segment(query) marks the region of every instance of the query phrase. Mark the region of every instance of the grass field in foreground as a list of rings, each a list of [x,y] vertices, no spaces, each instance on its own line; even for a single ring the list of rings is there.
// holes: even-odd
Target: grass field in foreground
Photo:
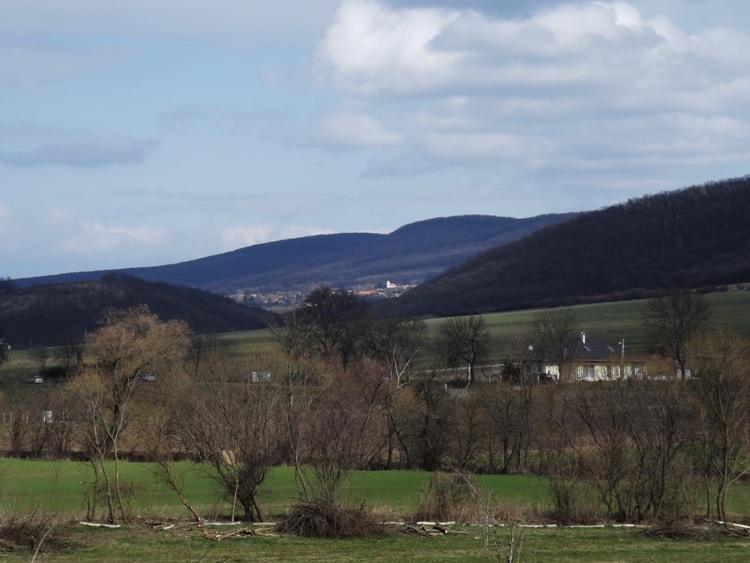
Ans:
[[[134,525],[115,530],[96,529],[70,524],[68,534],[78,545],[67,552],[44,554],[43,561],[96,561],[119,562],[144,561],[313,561],[487,561],[483,527],[457,528],[469,534],[425,538],[402,534],[397,527],[385,537],[356,540],[315,540],[276,535],[244,538],[218,542],[206,540],[195,526],[179,526],[173,530],[158,532],[144,526]],[[644,536],[641,528],[561,528],[525,529],[520,561],[619,561],[686,561],[723,562],[750,560],[750,539],[725,537],[708,541],[663,539]],[[79,520],[84,514],[83,492],[92,475],[87,463],[0,459],[0,517],[34,511],[53,513],[62,521]],[[431,474],[418,471],[360,471],[352,473],[349,483],[349,496],[353,502],[366,498],[369,506],[376,509],[388,508],[403,514],[413,513]],[[188,522],[190,515],[179,503],[178,498],[153,476],[151,463],[121,463],[123,486],[132,491],[130,502],[136,515],[149,519],[177,518]],[[483,494],[507,503],[514,502],[533,510],[546,509],[549,503],[544,480],[531,476],[474,476]],[[228,516],[229,504],[218,501],[214,483],[202,466],[183,462],[178,466],[185,476],[185,493],[206,517]],[[260,501],[270,520],[278,517],[296,496],[292,468],[280,466],[272,471],[263,487]],[[750,485],[733,487],[730,496],[730,513],[738,515],[750,513]],[[508,528],[497,530],[500,537],[507,538]]]
[[[92,480],[92,471],[89,464],[83,462],[0,459],[0,512],[24,513],[39,509],[75,517],[85,513],[84,495]],[[350,476],[347,488],[348,498],[355,502],[366,499],[369,507],[380,509],[389,509],[401,515],[414,513],[422,492],[432,474],[420,471],[355,471]],[[188,514],[174,493],[153,474],[154,464],[127,462],[120,464],[122,489],[129,492],[129,501],[136,514],[176,516],[180,517]],[[484,494],[531,508],[546,507],[548,501],[544,481],[534,476],[482,476],[475,477]],[[222,500],[208,466],[182,462],[178,467],[185,480],[185,495],[206,516],[229,514],[229,505]],[[261,508],[271,517],[283,514],[286,508],[297,496],[292,467],[278,467],[271,471],[262,487],[260,497]]]
[[[65,517],[77,518],[85,514],[85,494],[92,480],[92,468],[85,462],[0,459],[0,513],[26,513],[36,510],[57,513]],[[347,488],[348,499],[356,503],[366,500],[369,507],[402,516],[415,513],[422,492],[433,474],[421,471],[354,471],[350,476]],[[121,464],[121,484],[135,515],[146,516],[187,518],[189,514],[172,491],[153,474],[154,464],[126,462]],[[475,479],[484,497],[507,505],[515,503],[534,514],[548,512],[550,502],[545,480],[536,476],[513,475],[475,475]],[[207,518],[230,515],[230,506],[221,496],[207,466],[183,462],[176,466],[184,478],[186,498]],[[277,467],[272,470],[262,486],[259,498],[261,507],[268,519],[280,516],[297,496],[292,467]],[[735,485],[730,491],[728,507],[731,514],[750,515],[750,484]]]
[[[362,561],[375,562],[407,561],[414,562],[471,562],[502,561],[494,547],[486,548],[484,530],[480,527],[463,527],[455,529],[466,534],[425,537],[403,534],[396,528],[384,536],[368,539],[352,539],[332,540],[299,538],[274,534],[225,540],[220,542],[205,539],[196,527],[156,531],[144,527],[132,526],[114,530],[94,529],[73,525],[68,535],[80,545],[64,553],[45,554],[41,560],[59,562],[172,562],[176,561],[269,562],[285,561],[334,562]],[[642,529],[604,528],[571,528],[525,529],[520,551],[514,561],[561,562],[672,562],[699,561],[706,563],[745,562],[750,556],[750,542],[747,538],[721,537],[711,541],[679,540],[645,537]],[[497,537],[507,540],[509,529],[496,529]]]

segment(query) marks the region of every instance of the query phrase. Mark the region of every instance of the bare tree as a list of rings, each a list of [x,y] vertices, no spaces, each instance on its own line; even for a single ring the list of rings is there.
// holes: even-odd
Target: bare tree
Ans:
[[[449,433],[452,439],[452,457],[454,466],[462,471],[466,470],[470,465],[474,464],[481,444],[492,431],[482,408],[482,398],[476,390],[470,390],[467,395],[459,398],[454,402],[452,424],[449,425]]]
[[[626,416],[622,400],[624,383],[617,381],[592,389],[579,387],[575,391],[573,399],[574,408],[586,428],[592,447],[579,450],[579,456],[585,461],[594,485],[599,493],[600,499],[607,509],[607,516],[626,520],[631,518],[633,511],[633,490],[630,485],[633,472],[633,465],[630,454],[631,447]]]
[[[303,431],[306,445],[304,458],[305,466],[302,471],[305,484],[303,500],[321,500],[332,505],[339,502],[341,489],[352,469],[366,467],[381,456],[381,445],[377,437],[382,434],[381,420],[379,416],[380,397],[387,383],[382,368],[375,362],[364,360],[357,363],[351,373],[345,373],[329,379],[321,386],[321,390],[308,414],[307,423]]]
[[[502,455],[502,473],[509,473],[513,464],[517,470],[519,468],[522,451],[528,437],[525,431],[528,427],[528,412],[526,400],[530,398],[529,394],[523,393],[520,387],[516,388],[510,383],[500,381],[481,389],[481,404],[484,412],[493,425],[491,434],[499,444]]]
[[[369,306],[366,301],[345,290],[333,290],[330,286],[324,285],[317,288],[305,297],[303,306],[296,311],[297,320],[307,325],[311,330],[312,341],[317,352],[322,358],[329,360],[336,355],[340,361],[345,370],[348,364],[358,353],[370,323]]]
[[[686,378],[687,348],[687,343],[693,336],[705,328],[710,316],[710,309],[708,301],[704,296],[689,289],[684,289],[670,294],[652,298],[647,301],[643,320],[650,343],[654,350],[672,358],[678,366],[680,375]]]
[[[624,409],[636,467],[635,477],[631,485],[635,500],[634,513],[640,519],[649,515],[656,520],[665,517],[680,517],[685,513],[692,496],[684,493],[690,488],[691,473],[687,458],[688,446],[694,443],[696,418],[694,404],[686,394],[686,383],[671,377],[664,380],[630,378],[624,385],[625,395],[623,399]],[[651,364],[647,368],[660,368]]]
[[[34,361],[39,365],[39,370],[43,372],[45,369],[50,356],[50,352],[48,348],[44,346],[35,346],[30,349],[28,353],[30,358]]]
[[[702,424],[701,439],[705,453],[704,473],[706,484],[707,514],[710,515],[711,480],[716,486],[716,509],[719,520],[726,520],[726,495],[728,487],[750,471],[750,353],[750,345],[736,334],[724,330],[713,333],[698,335],[688,346],[698,381],[697,392],[701,407],[701,418]]]
[[[111,310],[105,313],[102,327],[90,335],[86,368],[68,383],[66,391],[69,398],[70,414],[78,419],[79,440],[89,454],[97,482],[100,473],[105,482],[105,494],[110,521],[117,521],[117,511],[122,519],[127,518],[119,484],[119,439],[129,420],[129,406],[137,385],[152,371],[157,371],[160,377],[169,378],[173,370],[181,369],[189,344],[189,331],[185,323],[177,321],[163,322],[145,306],[123,311]],[[105,461],[112,454],[114,461],[114,475],[110,478]]]
[[[446,451],[450,436],[449,430],[454,421],[453,413],[454,409],[454,404],[445,388],[439,380],[436,372],[432,370],[419,379],[414,385],[414,391],[417,402],[417,412],[415,434],[415,449],[421,460],[422,469],[429,471],[434,471],[440,468],[442,458]]]
[[[76,337],[72,335],[66,335],[61,338],[61,343],[54,351],[54,356],[56,360],[60,362],[66,374],[71,374],[83,367],[83,361],[85,349],[85,340]]]
[[[217,479],[231,500],[234,514],[237,502],[242,508],[246,517],[254,521],[263,521],[263,514],[258,499],[259,489],[271,467],[277,462],[279,457],[281,388],[270,381],[253,382],[249,373],[238,373],[210,381],[210,388],[204,388],[193,397],[192,421],[186,424],[191,443],[201,458],[209,462],[213,468]]]
[[[386,319],[374,324],[367,333],[366,340],[368,351],[372,357],[388,366],[390,378],[395,380],[397,388],[408,382],[408,374],[415,359],[425,345],[426,327],[424,321],[413,319]]]
[[[468,367],[467,386],[475,380],[475,372],[478,362],[487,356],[489,349],[489,334],[484,317],[476,315],[461,317],[451,317],[440,325],[436,345],[439,346],[444,345],[445,350],[446,362],[449,366],[456,366],[464,361]]]
[[[0,366],[7,362],[9,357],[10,347],[1,336],[2,332],[0,330]]]
[[[578,324],[575,314],[569,309],[555,309],[537,315],[532,322],[532,332],[535,342],[534,347],[542,360],[551,362],[558,367],[558,383],[563,383],[567,381],[567,373],[568,367],[576,352],[579,340],[579,333]]]

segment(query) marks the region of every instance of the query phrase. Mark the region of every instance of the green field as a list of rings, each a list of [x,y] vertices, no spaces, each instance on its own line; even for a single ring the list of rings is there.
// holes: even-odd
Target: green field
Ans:
[[[647,343],[642,321],[645,299],[582,305],[570,307],[575,313],[581,330],[594,337],[615,343],[625,339],[627,349],[640,352],[646,351]],[[727,291],[706,294],[711,306],[710,326],[714,328],[729,328],[750,339],[750,291]],[[532,319],[544,309],[527,310],[488,314],[484,316],[498,357],[505,355],[505,347],[523,340],[528,333]],[[248,345],[263,349],[272,345],[276,341],[268,329],[259,330],[232,332],[218,335],[223,339],[238,345]],[[10,354],[10,362],[1,368],[2,372],[12,371],[30,373],[36,370],[35,364],[29,359],[28,350],[13,350]],[[442,319],[430,319],[426,322],[432,331],[439,325]]]
[[[92,479],[92,469],[86,462],[0,459],[0,510],[4,512],[28,512],[41,509],[78,518],[84,511],[84,494]],[[422,491],[431,477],[430,473],[419,471],[355,471],[350,476],[347,489],[349,497],[354,503],[366,498],[369,506],[375,509],[390,511],[401,516],[414,512]],[[154,464],[130,462],[120,464],[123,488],[130,491],[130,503],[135,513],[144,515],[189,516],[174,493],[153,474]],[[488,476],[480,475],[475,478],[485,494],[510,502],[517,502],[525,506],[547,508],[547,495],[543,480],[532,476]],[[177,465],[185,480],[185,495],[207,517],[225,516],[231,511],[228,503],[217,500],[220,496],[207,466],[183,462]],[[265,482],[260,495],[261,506],[270,517],[281,515],[297,495],[292,467],[278,467],[271,471]]]
[[[503,551],[486,547],[484,530],[480,527],[462,527],[455,530],[468,535],[450,535],[435,537],[421,537],[404,534],[396,527],[384,536],[368,539],[352,539],[332,540],[299,538],[268,533],[254,537],[216,541],[208,540],[194,527],[158,532],[144,527],[131,526],[116,530],[89,529],[73,525],[69,535],[81,546],[62,553],[45,554],[40,561],[143,562],[207,561],[212,562],[268,562],[295,561],[318,562],[385,562],[406,561],[419,563],[436,562],[474,562],[503,561],[496,556]],[[711,541],[681,540],[645,537],[641,529],[604,528],[584,529],[583,528],[524,529],[520,555],[513,561],[558,562],[675,562],[700,561],[710,563],[746,562],[750,556],[750,541],[746,538],[720,537]],[[505,540],[509,532],[505,529],[497,529],[497,535]],[[19,556],[17,560],[29,560]]]
[[[614,343],[619,342],[624,338],[628,349],[639,351],[644,351],[648,343],[643,328],[643,314],[646,301],[642,300],[625,301],[580,305],[569,308],[575,312],[581,330],[592,336]],[[750,339],[750,291],[728,291],[707,294],[711,309],[710,326],[714,328],[729,328]],[[492,341],[501,346],[512,342],[527,333],[534,317],[545,310],[539,309],[485,314]],[[273,342],[273,337],[268,330],[251,331],[230,333],[221,336],[239,344],[267,344]],[[429,319],[427,323],[429,328],[433,330],[441,323],[443,319]]]
[[[205,539],[202,530],[189,524],[190,516],[172,492],[153,476],[151,463],[121,463],[123,484],[137,522],[177,520],[183,523],[168,531],[157,531],[141,523],[114,530],[88,528],[73,523],[85,516],[84,492],[92,477],[88,464],[80,462],[2,459],[0,463],[0,517],[31,512],[54,513],[66,533],[78,546],[67,551],[45,554],[43,561],[284,561],[292,560],[321,561],[488,561],[484,541],[486,530],[480,526],[456,528],[467,534],[425,538],[403,534],[403,527],[395,526],[383,537],[355,540],[314,540],[283,536],[265,531],[258,536],[217,542]],[[521,561],[745,561],[750,555],[750,539],[718,536],[709,541],[683,540],[645,537],[641,528],[525,528]],[[432,474],[419,471],[358,471],[351,474],[348,490],[349,499],[358,503],[366,497],[368,505],[386,518],[400,519],[414,512],[421,494]],[[527,509],[526,514],[538,514],[547,510],[549,502],[544,480],[531,476],[474,476],[483,494],[505,505],[516,504]],[[226,518],[230,510],[227,503],[218,501],[215,486],[204,467],[186,462],[178,465],[185,477],[185,491],[188,498],[207,519]],[[291,467],[273,469],[264,486],[260,502],[271,520],[279,518],[296,496]],[[750,485],[741,485],[731,490],[730,509],[738,518],[750,513]],[[506,527],[493,530],[504,540],[509,532]]]
[[[76,518],[85,513],[84,495],[92,479],[92,468],[86,462],[7,459],[0,459],[0,512],[6,513],[42,510]],[[423,490],[432,476],[428,471],[353,471],[347,483],[347,497],[357,504],[365,498],[369,507],[403,518],[415,512]],[[144,516],[189,517],[176,495],[153,473],[154,463],[122,462],[120,466],[122,489],[128,492],[129,503],[135,514]],[[506,505],[516,504],[535,515],[546,513],[550,507],[546,481],[540,477],[525,475],[474,475],[474,479],[484,497]],[[230,513],[229,503],[223,501],[207,465],[181,462],[176,465],[184,479],[186,497],[206,518],[223,517]],[[297,496],[292,467],[277,467],[270,472],[261,489],[260,504],[270,519],[282,515]],[[728,506],[731,513],[743,518],[750,515],[750,484],[740,484],[731,489]]]

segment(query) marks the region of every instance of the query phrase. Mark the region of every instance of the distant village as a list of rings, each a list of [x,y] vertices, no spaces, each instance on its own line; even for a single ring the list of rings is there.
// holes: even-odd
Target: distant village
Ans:
[[[252,306],[262,307],[269,310],[285,310],[299,307],[302,303],[307,292],[299,291],[277,291],[266,293],[249,293],[240,289],[228,296],[237,302]],[[398,284],[387,280],[384,285],[368,286],[357,286],[350,289],[353,294],[369,300],[396,298],[409,289],[416,286],[412,284]]]

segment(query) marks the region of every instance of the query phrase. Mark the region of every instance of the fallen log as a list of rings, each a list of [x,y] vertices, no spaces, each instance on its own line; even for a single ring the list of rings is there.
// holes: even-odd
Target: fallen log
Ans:
[[[95,523],[94,522],[80,521],[79,524],[85,526],[101,528],[105,528],[116,529],[121,527],[121,525],[117,524]]]

